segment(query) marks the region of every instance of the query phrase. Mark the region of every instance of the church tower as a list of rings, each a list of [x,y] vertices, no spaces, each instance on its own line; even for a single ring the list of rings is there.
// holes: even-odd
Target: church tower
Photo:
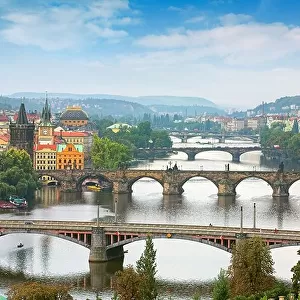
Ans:
[[[46,97],[45,104],[43,108],[41,117],[41,121],[38,128],[38,144],[43,145],[52,145],[54,142],[54,127],[51,123],[51,110],[48,102],[47,91],[46,93]]]
[[[28,120],[24,104],[22,100],[18,114],[17,118],[16,123],[10,123],[9,127],[10,131],[10,147],[15,147],[19,149],[23,149],[27,151],[31,158],[32,160],[33,156],[34,138],[35,124],[33,123],[29,123]]]

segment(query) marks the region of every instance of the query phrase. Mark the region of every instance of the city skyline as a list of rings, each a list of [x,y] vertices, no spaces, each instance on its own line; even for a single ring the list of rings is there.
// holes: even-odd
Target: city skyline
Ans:
[[[81,2],[73,0],[50,1],[44,0],[1,0],[0,5],[0,34],[1,94],[9,94],[26,91],[39,92],[44,91],[91,94],[97,93],[130,96],[159,95],[188,96],[202,97],[210,100],[221,106],[247,107],[259,104],[263,101],[270,102],[281,97],[299,94],[297,78],[300,77],[299,59],[300,45],[300,30],[297,12],[300,7],[300,3],[292,0],[256,0],[250,1],[232,0],[174,1],[118,0],[89,0]]]

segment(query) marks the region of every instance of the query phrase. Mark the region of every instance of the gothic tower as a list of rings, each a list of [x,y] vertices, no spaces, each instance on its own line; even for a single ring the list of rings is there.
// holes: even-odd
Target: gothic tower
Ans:
[[[33,156],[34,136],[35,127],[35,123],[29,123],[27,117],[24,103],[22,102],[18,113],[18,117],[16,121],[16,123],[10,123],[9,127],[10,129],[10,145],[11,147],[15,147],[19,149],[23,149],[27,151],[31,158],[32,160]]]
[[[54,143],[54,127],[51,123],[51,112],[50,107],[48,102],[47,91],[46,93],[46,97],[45,104],[43,108],[41,117],[41,121],[38,128],[38,144],[44,144],[53,145]]]

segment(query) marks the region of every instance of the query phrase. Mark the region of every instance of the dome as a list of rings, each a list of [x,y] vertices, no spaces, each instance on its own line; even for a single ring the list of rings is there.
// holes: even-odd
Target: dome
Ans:
[[[87,113],[82,110],[81,107],[77,106],[73,106],[75,107],[67,107],[66,111],[61,114],[60,119],[61,120],[89,120]]]

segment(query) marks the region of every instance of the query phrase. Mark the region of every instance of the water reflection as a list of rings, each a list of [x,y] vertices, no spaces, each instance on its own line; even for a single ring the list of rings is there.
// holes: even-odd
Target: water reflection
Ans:
[[[97,208],[99,204],[101,221],[114,222],[116,215],[119,222],[190,224],[205,225],[240,226],[240,206],[244,207],[244,227],[253,227],[253,204],[256,203],[257,211],[257,228],[299,229],[300,217],[300,183],[296,183],[290,188],[290,199],[272,199],[272,188],[266,182],[257,179],[243,180],[236,189],[237,197],[218,197],[216,185],[202,177],[194,177],[184,184],[184,193],[180,195],[162,195],[162,186],[157,182],[148,178],[143,178],[134,183],[132,195],[90,192],[76,193],[63,193],[55,187],[44,188],[39,192],[32,208],[27,212],[8,211],[0,214],[1,219],[93,220],[97,217]],[[102,299],[112,299],[109,290],[111,276],[115,270],[122,268],[122,261],[115,265],[91,266],[88,262],[89,250],[78,245],[57,238],[31,234],[13,234],[0,238],[0,267],[11,272],[21,272],[28,277],[34,276],[50,280],[70,280],[78,289],[73,292],[77,299],[85,299],[95,294],[87,290],[100,290]],[[227,268],[231,256],[227,253],[206,245],[180,240],[156,240],[158,272],[160,279],[175,282],[181,281],[197,283],[211,280],[216,277],[221,267]],[[148,163],[147,168],[160,169],[170,161],[176,162],[185,170],[203,168],[209,170],[223,170],[228,158],[224,153],[215,158],[212,151],[207,158],[187,162],[185,156],[180,153],[169,158]],[[280,277],[290,278],[289,271],[297,257],[296,250],[284,248],[279,256],[276,251],[275,267],[278,274],[284,274]],[[259,166],[260,154],[255,152],[243,155],[241,164],[230,163],[230,170],[253,170],[253,166],[265,171],[269,168],[263,165]],[[124,265],[134,264],[143,252],[144,242],[136,242],[125,246],[128,251],[124,259]],[[0,271],[0,293],[9,286],[4,281]],[[285,255],[294,258],[286,264],[281,263]],[[20,250],[15,246],[21,241],[25,245]],[[146,168],[142,163],[137,168]],[[18,280],[25,280],[22,276]]]

